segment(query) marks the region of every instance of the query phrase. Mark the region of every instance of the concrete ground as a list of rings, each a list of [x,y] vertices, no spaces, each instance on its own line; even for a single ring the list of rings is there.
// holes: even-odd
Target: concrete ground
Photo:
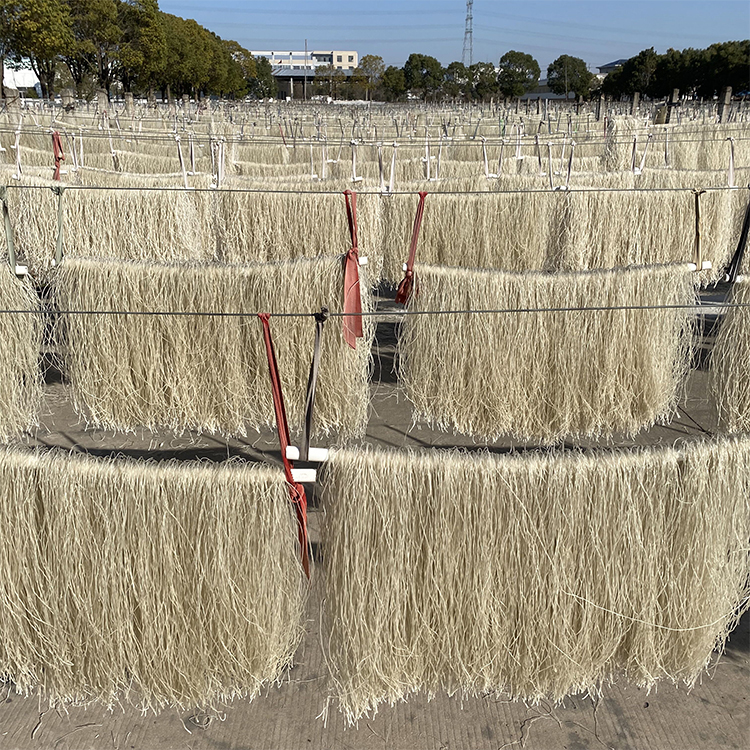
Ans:
[[[405,703],[382,707],[375,716],[350,729],[333,705],[326,715],[328,689],[326,672],[319,641],[320,573],[318,568],[308,611],[307,634],[293,669],[281,685],[271,687],[254,702],[236,701],[219,714],[166,711],[155,717],[126,706],[111,712],[98,706],[47,711],[37,698],[16,696],[9,684],[0,693],[0,749],[52,748],[56,750],[170,748],[199,750],[323,748],[465,750],[499,750],[509,748],[586,750],[605,747],[652,750],[714,750],[750,747],[750,617],[746,616],[731,636],[724,655],[717,654],[709,670],[692,690],[664,683],[649,694],[622,680],[603,688],[599,696],[573,695],[561,705],[527,706],[495,694],[464,700],[458,697],[415,695]],[[267,432],[247,441],[226,441],[208,436],[159,434],[122,435],[84,428],[72,408],[68,387],[52,375],[46,389],[46,403],[41,428],[26,442],[103,455],[116,453],[139,457],[221,460],[232,454],[252,460],[279,461],[273,435]],[[366,442],[386,446],[448,446],[481,447],[468,440],[413,424],[411,410],[392,373],[396,324],[381,322],[375,354],[371,417]],[[655,427],[638,436],[637,444],[667,444],[716,431],[716,414],[705,369],[695,369],[688,380],[677,417],[668,425]],[[490,445],[490,449],[505,453],[512,443]],[[311,520],[313,542],[318,520],[313,509]],[[610,446],[632,444],[624,438],[609,441]]]

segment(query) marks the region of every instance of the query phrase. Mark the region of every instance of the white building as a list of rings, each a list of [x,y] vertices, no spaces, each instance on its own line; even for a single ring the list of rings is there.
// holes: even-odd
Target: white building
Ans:
[[[274,51],[264,50],[250,50],[253,57],[266,57],[274,68],[279,67],[301,70],[306,67],[311,68],[327,65],[333,65],[336,69],[352,70],[358,66],[358,55],[357,51],[328,50],[296,51],[278,50]]]
[[[4,68],[3,86],[6,88],[16,89],[21,93],[25,93],[30,89],[36,90],[37,96],[41,97],[41,87],[38,79],[35,73],[29,69],[14,70],[7,67],[7,64]]]

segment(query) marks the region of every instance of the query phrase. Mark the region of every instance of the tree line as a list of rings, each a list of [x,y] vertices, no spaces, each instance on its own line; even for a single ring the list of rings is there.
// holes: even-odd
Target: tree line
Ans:
[[[175,95],[204,93],[232,97],[254,95],[259,97],[276,95],[276,88],[269,61],[256,59],[237,42],[223,39],[192,20],[161,12],[157,0],[0,0],[0,76],[6,64],[15,67],[29,64],[39,79],[43,97],[51,97],[62,85],[74,87],[78,96],[90,95],[99,88],[111,93],[115,85],[122,90],[144,93],[159,90]]]
[[[625,62],[622,67],[607,76],[602,85],[602,92],[614,96],[631,95],[636,92],[654,98],[668,97],[676,88],[684,95],[706,98],[710,98],[717,94],[726,86],[731,86],[735,93],[750,91],[750,40],[715,43],[705,49],[688,48],[681,51],[670,48],[663,54],[656,53],[653,47],[642,51]]]
[[[436,58],[421,54],[411,54],[402,68],[384,65],[382,57],[365,55],[350,78],[329,66],[317,70],[315,82],[317,92],[340,98],[369,98],[398,101],[416,97],[428,101],[487,101],[499,98],[514,99],[532,91],[538,86],[541,71],[538,62],[529,54],[512,50],[501,57],[497,66],[489,62],[478,62],[468,67],[457,61],[443,67]],[[601,94],[617,97],[638,93],[654,98],[667,97],[676,87],[682,94],[709,98],[719,93],[724,86],[731,86],[736,93],[750,90],[750,40],[716,43],[705,49],[668,50],[664,55],[657,54],[653,48],[640,52],[602,80],[590,72],[583,59],[563,54],[547,67],[547,86],[553,93],[588,98]]]
[[[316,70],[315,83],[316,92],[339,98],[366,98],[394,101],[416,98],[425,100],[484,101],[500,97],[519,97],[537,87],[541,72],[538,62],[529,54],[512,50],[502,56],[497,67],[492,62],[478,62],[468,66],[456,60],[444,68],[434,56],[412,53],[403,67],[385,66],[382,57],[366,54],[348,79],[342,71],[325,66]],[[582,60],[571,58],[581,67],[587,84],[591,76]],[[573,73],[577,66],[571,65],[571,83],[576,82]]]

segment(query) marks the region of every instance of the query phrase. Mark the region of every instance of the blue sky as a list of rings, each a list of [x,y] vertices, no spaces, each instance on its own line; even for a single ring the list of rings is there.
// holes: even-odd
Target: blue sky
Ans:
[[[591,69],[618,58],[627,58],[650,46],[663,53],[667,48],[705,47],[715,42],[750,38],[750,2],[744,0],[542,0],[507,1],[475,0],[473,7],[473,61],[496,61],[510,48],[534,55],[543,70],[561,53],[583,58]],[[307,37],[309,49],[355,49],[361,54],[379,54],[387,64],[402,66],[411,51],[436,56],[443,65],[462,58],[466,0],[383,0],[377,1],[267,0],[263,2],[232,0],[160,0],[160,10],[193,19],[226,39],[234,39],[248,49],[301,50]]]

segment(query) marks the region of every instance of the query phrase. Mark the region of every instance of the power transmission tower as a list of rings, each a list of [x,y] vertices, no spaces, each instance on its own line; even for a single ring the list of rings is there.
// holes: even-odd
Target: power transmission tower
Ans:
[[[466,15],[465,30],[462,58],[462,63],[467,66],[467,55],[468,57],[468,66],[473,65],[473,16],[472,12],[473,4],[473,0],[467,0],[466,5],[467,11]]]

